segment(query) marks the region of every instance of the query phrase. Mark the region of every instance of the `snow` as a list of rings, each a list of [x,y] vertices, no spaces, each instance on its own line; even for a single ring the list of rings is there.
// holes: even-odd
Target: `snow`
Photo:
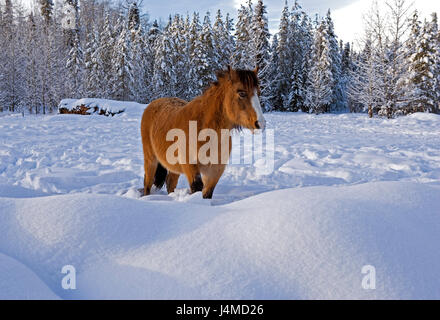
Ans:
[[[81,99],[63,99],[60,103],[58,107],[59,109],[64,108],[70,111],[78,107],[83,105],[92,109],[98,106],[98,110],[101,110],[112,113],[116,113],[128,111],[129,112],[134,110],[138,110],[144,106],[134,102],[124,101],[118,101],[102,99],[92,98],[83,98]]]
[[[1,253],[0,254],[0,300],[55,300],[59,299],[34,273],[21,263]]]
[[[440,241],[439,205],[440,187],[408,182],[380,182],[355,186],[290,189],[271,192],[223,206],[213,206],[175,201],[142,201],[107,195],[74,194],[26,199],[0,199],[2,214],[0,218],[0,250],[29,266],[59,297],[67,299],[116,299],[123,298],[146,299],[343,299],[385,299],[440,298],[440,253],[437,246]],[[67,264],[75,266],[77,273],[77,290],[68,291],[61,289],[62,267]],[[374,265],[378,275],[376,291],[368,291],[361,288],[362,277],[361,270],[364,265]]]
[[[87,299],[105,298],[166,299],[279,299],[440,299],[440,142],[440,115],[418,114],[390,120],[350,114],[317,116],[305,114],[273,113],[265,115],[269,129],[275,129],[275,170],[269,174],[259,174],[259,165],[229,165],[216,190],[212,201],[203,200],[200,194],[188,195],[187,182],[182,178],[175,193],[167,196],[164,190],[142,199],[137,189],[143,186],[143,164],[139,125],[144,105],[130,103],[125,112],[112,118],[74,115],[26,116],[9,115],[0,118],[0,270],[0,298]],[[77,273],[77,290],[63,290],[61,269],[66,265],[74,265]],[[364,290],[361,285],[364,275],[360,272],[365,265],[375,266],[377,273],[377,290]]]

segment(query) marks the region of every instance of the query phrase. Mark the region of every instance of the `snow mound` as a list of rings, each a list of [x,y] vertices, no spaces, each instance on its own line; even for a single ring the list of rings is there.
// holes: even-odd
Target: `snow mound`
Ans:
[[[433,121],[437,122],[440,121],[440,115],[435,114],[431,113],[415,113],[407,116],[413,119],[424,121]]]
[[[0,253],[0,300],[50,300],[59,299],[32,271],[19,262],[5,255]]]
[[[125,112],[136,112],[143,111],[146,106],[135,102],[123,101],[118,101],[102,99],[90,98],[83,98],[81,99],[63,99],[60,103],[58,107],[59,110],[66,109],[64,110],[73,111],[82,106],[89,109],[89,113],[102,113],[107,115],[110,114],[114,115],[119,114]]]
[[[140,299],[421,299],[440,299],[440,186],[407,182],[380,182],[354,186],[320,187],[274,191],[233,203],[214,207],[195,202],[157,201],[139,200],[107,195],[76,194],[27,199],[0,198],[0,252],[21,261],[36,274],[57,296],[67,299],[127,298]],[[61,289],[61,270],[64,265],[73,265],[77,272],[77,290],[68,291]],[[362,268],[367,265],[375,266],[377,274],[376,290],[364,290]]]

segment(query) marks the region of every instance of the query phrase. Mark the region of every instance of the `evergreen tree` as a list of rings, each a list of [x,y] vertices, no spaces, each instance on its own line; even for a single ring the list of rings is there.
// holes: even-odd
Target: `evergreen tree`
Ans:
[[[215,44],[213,34],[210,18],[210,14],[208,11],[205,16],[201,31],[200,38],[200,42],[203,56],[205,57],[203,62],[205,66],[204,68],[200,69],[200,73],[199,75],[202,87],[202,89],[208,86],[211,82],[215,80],[215,74],[218,70],[220,57],[215,49]]]
[[[278,101],[275,105],[275,108],[280,111],[285,111],[289,110],[288,101],[289,103],[289,90],[291,86],[291,80],[290,82],[291,74],[290,70],[291,62],[290,56],[289,43],[290,15],[288,5],[286,0],[284,8],[281,15],[278,36],[278,42],[277,53],[279,61],[278,69],[279,79],[277,83],[276,91],[273,95],[278,97]]]
[[[406,112],[422,112],[426,111],[433,112],[436,106],[436,98],[434,90],[435,82],[434,78],[436,57],[435,39],[433,37],[433,30],[434,26],[425,22],[422,28],[421,28],[417,19],[417,14],[415,13],[411,23],[411,33],[408,41],[409,59],[408,63],[410,76],[407,81],[408,89],[411,90],[410,97],[411,101],[408,105]]]
[[[304,104],[306,89],[305,73],[308,71],[305,68],[308,62],[304,58],[308,58],[308,49],[311,45],[311,41],[307,41],[308,39],[307,29],[304,29],[306,20],[307,20],[306,15],[297,1],[295,2],[290,15],[291,17],[289,25],[287,42],[288,52],[288,56],[287,56],[290,66],[287,75],[290,81],[288,89],[287,100],[285,101],[285,105],[288,111],[296,111],[304,109]]]
[[[51,21],[53,13],[53,9],[54,3],[53,5],[53,0],[39,0],[41,16],[43,17],[46,26],[48,26],[51,22]]]
[[[144,83],[146,96],[145,97],[146,102],[152,101],[155,97],[156,99],[155,93],[156,89],[154,81],[155,63],[155,59],[157,43],[160,38],[160,31],[159,26],[157,20],[155,20],[149,29],[146,41],[145,54],[144,69]]]
[[[437,13],[432,13],[430,22],[427,28],[428,36],[433,50],[429,52],[432,56],[433,66],[432,88],[433,94],[434,104],[432,112],[440,113],[440,32],[438,24],[438,18]]]
[[[140,12],[138,6],[137,1],[133,1],[135,2],[132,2],[130,8],[129,7],[128,22],[128,27],[132,34],[132,35],[137,32],[140,28]],[[134,40],[132,37],[132,41]]]
[[[325,34],[327,38],[330,62],[333,81],[332,85],[332,99],[330,109],[329,111],[344,111],[344,107],[346,104],[344,100],[344,96],[341,85],[341,59],[338,42],[334,30],[334,25],[331,16],[330,10],[329,9],[327,15],[325,19]]]
[[[72,98],[74,97],[79,98],[82,96],[83,90],[83,70],[84,66],[83,53],[78,33],[75,33],[75,38],[74,38],[72,47],[69,53],[69,57],[66,63],[66,67],[69,72],[69,78],[68,83],[69,93]]]
[[[168,96],[173,96],[174,90],[172,87],[172,83],[175,83],[174,79],[174,65],[171,56],[173,48],[172,40],[169,36],[168,29],[167,27],[160,35],[157,39],[155,47],[154,72],[153,80],[154,88],[154,94],[156,98]],[[188,71],[190,74],[191,70]]]
[[[115,47],[112,54],[113,76],[110,83],[112,90],[112,98],[116,100],[128,101],[133,100],[135,95],[134,88],[133,66],[131,59],[131,49],[130,32],[128,29],[128,24],[124,22],[122,18],[119,18],[115,29],[119,31]]]
[[[71,51],[69,50],[75,45],[79,45],[75,43],[79,37],[79,5],[78,0],[64,0],[64,4],[63,11],[64,11],[63,30],[65,39],[65,43],[67,50]]]
[[[333,102],[333,95],[334,81],[332,69],[331,48],[331,43],[327,34],[326,22],[322,21],[315,33],[314,42],[312,46],[311,63],[311,68],[309,74],[309,84],[306,99],[311,111],[309,112],[318,114],[328,112]]]
[[[252,9],[250,3],[248,7],[241,5],[241,6],[238,12],[238,20],[236,26],[236,30],[235,34],[236,44],[232,59],[234,68],[251,69],[255,68],[254,61],[253,57],[255,56],[252,46],[252,38],[250,32],[251,28],[252,16]]]
[[[19,46],[23,39],[23,35],[14,22],[14,18],[19,17],[22,13],[18,12],[18,8],[13,6],[11,0],[5,0],[5,8],[3,14],[3,27],[1,31],[6,42],[2,45],[2,49],[4,56],[4,60],[1,64],[0,69],[1,78],[0,79],[0,105],[5,106],[9,111],[14,112],[19,110],[24,94],[24,76],[22,71],[25,66],[24,61],[23,52]]]
[[[100,66],[97,58],[99,57],[98,39],[97,38],[98,36],[96,32],[91,32],[93,33],[87,34],[86,41],[84,56],[84,94],[90,97],[98,97],[100,94]]]
[[[258,76],[260,80],[261,96],[260,97],[263,109],[268,109],[268,101],[270,94],[269,64],[270,58],[270,46],[269,42],[270,38],[270,34],[268,28],[268,23],[266,7],[262,0],[258,0],[257,4],[255,7],[252,28],[253,49],[254,55],[253,59],[254,63],[253,64],[259,68]]]
[[[113,70],[112,52],[115,45],[115,41],[114,40],[116,36],[110,19],[110,14],[106,13],[103,24],[102,30],[99,36],[100,41],[98,47],[97,51],[95,54],[95,58],[98,65],[97,70],[98,76],[100,80],[99,85],[101,89],[101,97],[106,98],[111,98],[112,94],[112,89],[110,85],[112,80],[112,74],[111,70]]]
[[[271,56],[269,65],[268,66],[268,73],[267,77],[268,81],[268,89],[266,110],[269,111],[277,110],[283,103],[281,96],[279,94],[280,90],[279,87],[281,80],[281,76],[279,72],[279,63],[280,63],[278,51],[277,50],[279,45],[278,40],[278,36],[279,35],[275,34],[272,40]]]
[[[228,14],[226,18],[226,23],[223,21],[221,12],[222,11],[218,10],[215,22],[212,30],[215,56],[217,59],[216,63],[215,70],[219,70],[223,69],[230,64],[230,60],[233,52],[234,44],[232,36],[231,37],[232,31],[232,24],[229,18]]]
[[[26,33],[27,33],[25,46],[26,50],[26,93],[24,103],[27,107],[31,114],[35,109],[35,113],[38,113],[39,103],[40,105],[38,90],[38,85],[39,81],[38,76],[38,69],[40,65],[38,58],[39,54],[40,54],[37,36],[38,32],[37,27],[33,13],[30,13],[28,19],[26,26]]]
[[[202,41],[202,27],[201,27],[198,13],[194,13],[192,22],[190,27],[189,40],[190,44],[189,55],[190,67],[189,71],[190,87],[190,91],[189,93],[191,97],[198,96],[206,85],[206,75],[209,73],[206,71],[210,70],[209,60],[207,59],[206,52],[204,45]]]

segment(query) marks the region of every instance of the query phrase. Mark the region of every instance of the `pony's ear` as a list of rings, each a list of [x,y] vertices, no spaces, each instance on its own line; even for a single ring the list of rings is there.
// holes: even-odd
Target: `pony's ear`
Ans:
[[[257,76],[259,71],[259,66],[257,65],[255,69],[253,71]]]
[[[220,80],[228,78],[230,80],[231,78],[230,67],[228,64],[227,70],[222,70],[218,71],[216,75],[217,75],[217,81],[221,81]]]
[[[227,68],[228,79],[231,80],[232,78],[232,70],[233,72],[231,65],[228,65]]]

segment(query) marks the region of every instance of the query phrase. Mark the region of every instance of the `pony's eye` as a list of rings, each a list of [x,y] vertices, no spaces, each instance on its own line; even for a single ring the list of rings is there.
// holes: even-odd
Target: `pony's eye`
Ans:
[[[247,93],[244,91],[239,91],[239,94],[240,98],[246,98],[247,97]]]

